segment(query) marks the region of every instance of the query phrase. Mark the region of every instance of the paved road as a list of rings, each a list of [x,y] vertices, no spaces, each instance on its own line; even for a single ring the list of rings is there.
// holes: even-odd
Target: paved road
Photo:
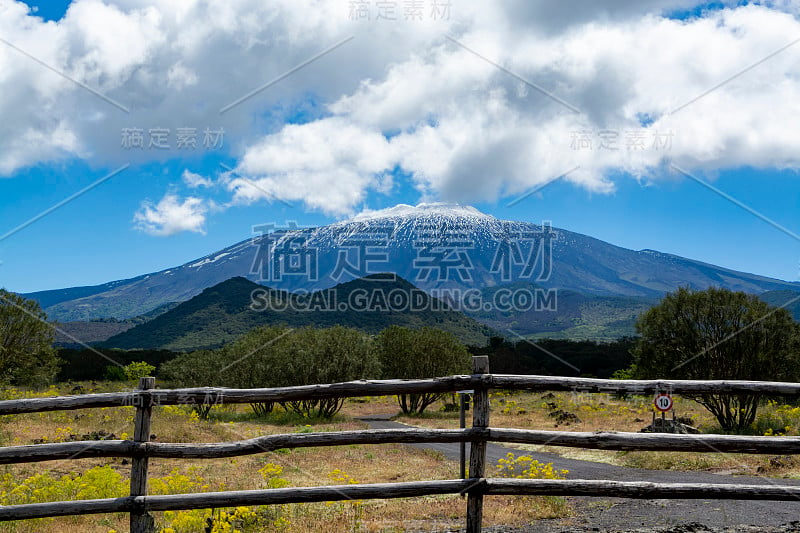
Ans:
[[[576,505],[579,516],[568,521],[544,521],[523,530],[527,532],[572,531],[628,531],[644,528],[662,530],[679,526],[675,531],[710,531],[699,524],[718,530],[727,527],[735,531],[800,531],[800,502],[739,501],[717,500],[642,500],[611,498],[570,498]],[[524,452],[540,462],[552,462],[555,468],[570,470],[569,477],[575,479],[603,479],[626,481],[800,485],[800,480],[788,480],[747,476],[730,476],[701,472],[683,472],[644,470],[565,458],[549,453]],[[437,450],[449,459],[459,460],[459,443],[454,443],[411,444],[415,447]],[[389,416],[381,415],[361,418],[371,427],[377,429],[403,428],[408,426],[389,420]],[[495,464],[510,451],[519,454],[519,450],[489,443],[487,447],[487,464]],[[737,526],[754,525],[759,529],[741,528]]]

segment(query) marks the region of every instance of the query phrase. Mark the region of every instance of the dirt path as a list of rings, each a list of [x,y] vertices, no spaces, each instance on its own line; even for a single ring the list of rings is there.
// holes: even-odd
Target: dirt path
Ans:
[[[595,531],[603,532],[652,531],[676,533],[713,532],[800,532],[800,502],[740,501],[716,500],[641,500],[614,498],[590,498],[576,497],[571,499],[578,511],[578,517],[566,520],[546,520],[519,530],[491,529],[495,531],[556,532],[572,532]],[[540,462],[552,462],[555,468],[570,470],[569,477],[575,479],[607,479],[621,481],[631,481],[800,485],[800,481],[748,476],[731,476],[700,472],[681,472],[646,470],[564,458],[554,454],[524,452]],[[451,460],[459,460],[459,445],[454,443],[411,444],[415,447],[437,450]],[[390,420],[388,414],[360,418],[374,429],[385,429],[410,427]],[[519,454],[519,450],[489,443],[487,447],[487,464],[495,464],[510,451]]]

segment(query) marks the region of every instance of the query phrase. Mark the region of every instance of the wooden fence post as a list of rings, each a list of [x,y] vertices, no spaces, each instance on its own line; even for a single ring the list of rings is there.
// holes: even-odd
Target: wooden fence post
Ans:
[[[148,442],[151,434],[151,419],[152,403],[149,395],[139,395],[140,401],[136,403],[134,442]],[[148,457],[134,457],[132,461],[130,491],[131,496],[142,496],[147,494],[148,469]],[[151,533],[155,531],[155,524],[153,516],[144,510],[130,512],[130,533]],[[155,377],[144,377],[139,380],[138,390],[145,391],[155,387]]]
[[[480,533],[482,525],[483,486],[477,486],[472,490],[468,491],[466,533]],[[474,384],[473,405],[473,428],[486,428],[489,424],[489,408],[488,389],[484,382]],[[483,478],[485,473],[486,445],[486,440],[480,440],[471,442],[470,453],[469,479],[475,480]],[[472,360],[473,368],[473,375],[483,375],[489,373],[489,361],[488,356],[473,356]]]
[[[466,401],[467,393],[462,391],[458,394],[460,399],[460,408],[459,425],[460,429],[464,429],[466,426],[466,415],[467,399]],[[462,440],[459,444],[460,448],[460,460],[459,477],[462,479],[466,479],[467,475],[466,468],[466,442]]]

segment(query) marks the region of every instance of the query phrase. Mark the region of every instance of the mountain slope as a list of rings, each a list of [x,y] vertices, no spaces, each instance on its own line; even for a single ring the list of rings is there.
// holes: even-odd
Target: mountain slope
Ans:
[[[557,304],[554,309],[514,309],[506,310],[492,309],[465,313],[471,317],[495,329],[511,340],[515,340],[516,336],[533,336],[543,338],[555,338],[577,340],[609,341],[622,337],[635,335],[635,322],[639,315],[657,303],[659,298],[622,296],[594,296],[568,290],[560,290],[557,294]],[[502,291],[534,291],[536,287],[526,283],[517,283],[506,286],[487,288],[482,291],[482,301],[494,301],[494,294]]]
[[[769,291],[762,294],[759,297],[768,304],[777,307],[784,307],[791,313],[795,320],[800,321],[800,292],[797,292],[789,290],[781,290],[779,291]]]
[[[86,290],[47,291],[25,295],[41,301],[50,319],[63,321],[110,317],[121,319],[139,315],[166,303],[189,300],[207,288],[237,276],[282,290],[319,290],[379,272],[393,272],[437,297],[437,291],[482,289],[518,282],[534,283],[540,287],[579,292],[588,296],[656,298],[683,285],[698,289],[716,286],[758,294],[775,290],[800,290],[800,284],[744,273],[652,250],[633,251],[573,232],[528,223],[500,220],[469,207],[437,204],[421,204],[415,207],[402,205],[318,228],[279,229],[175,268]]]
[[[145,314],[125,320],[109,319],[96,319],[89,321],[78,321],[55,323],[55,333],[54,346],[64,348],[80,348],[87,344],[99,343],[152,319],[175,307],[178,303],[170,303],[159,307]]]
[[[61,348],[79,348],[86,344],[101,342],[130,329],[135,325],[129,321],[106,320],[100,320],[96,321],[55,323],[57,329],[54,333],[54,341],[53,346]]]
[[[31,293],[27,296],[37,300],[43,308],[49,308],[62,302],[66,302],[88,297],[98,294],[114,290],[116,287],[131,284],[144,278],[145,276],[138,277],[124,280],[120,280],[94,286],[85,286],[61,289],[49,290]]]
[[[282,324],[290,327],[343,325],[371,333],[376,333],[392,324],[410,327],[432,326],[453,333],[464,343],[483,345],[492,333],[489,328],[457,312],[451,310],[404,280],[373,276],[342,284],[332,288],[302,296],[266,288],[241,277],[236,277],[205,290],[199,295],[150,321],[115,336],[102,343],[103,347],[127,349],[156,349],[187,350],[216,347],[229,342],[255,327],[270,324]],[[388,294],[404,294],[417,298],[418,304],[412,309],[410,305],[380,305]],[[251,308],[254,292],[259,295],[257,302],[270,302],[258,311]]]

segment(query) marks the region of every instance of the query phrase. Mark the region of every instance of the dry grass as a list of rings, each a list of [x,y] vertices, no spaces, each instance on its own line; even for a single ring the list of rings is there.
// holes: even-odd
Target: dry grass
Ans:
[[[208,484],[207,490],[232,490],[262,488],[266,485],[258,470],[269,462],[284,468],[281,477],[294,487],[334,484],[330,473],[337,468],[359,483],[394,482],[456,478],[458,466],[439,454],[400,445],[375,446],[347,446],[286,450],[239,458],[201,461],[151,460],[151,479],[165,477],[175,470],[199,476]],[[308,431],[334,431],[364,428],[356,417],[376,414],[395,415],[399,411],[394,397],[371,397],[347,400],[341,413],[329,421],[307,420],[278,409],[266,418],[256,418],[247,405],[216,407],[208,421],[196,420],[185,407],[155,407],[152,430],[159,442],[219,442],[245,439],[260,435]],[[615,430],[636,432],[652,421],[651,398],[637,397],[622,399],[604,394],[537,393],[491,393],[491,422],[492,426],[573,431]],[[280,512],[289,523],[281,528],[244,530],[319,531],[321,522],[330,533],[353,531],[445,530],[464,526],[465,501],[456,495],[400,500],[374,500],[355,503],[281,505]],[[616,452],[565,448],[520,446],[519,448],[555,452],[567,457],[649,469],[694,470],[800,477],[800,466],[790,457],[767,457],[738,454],[714,454],[650,452]],[[101,430],[121,438],[130,437],[134,409],[121,407],[101,409],[9,416],[3,419],[0,430],[3,445],[30,444],[39,440],[56,441]],[[541,518],[569,516],[570,510],[562,498],[489,497],[485,502],[484,525],[522,525]],[[127,531],[127,514],[64,518],[0,524],[0,531],[50,533]],[[108,464],[126,479],[131,471],[127,460],[82,459],[0,467],[0,474],[9,474],[20,481],[42,471],[62,475]],[[767,427],[789,434],[798,434],[800,410],[772,404],[761,407],[760,433]],[[422,416],[399,416],[397,420],[412,425],[437,428],[458,428],[458,412],[442,412],[443,402],[437,402]],[[675,403],[678,415],[692,418],[703,431],[714,432],[715,419],[695,402],[677,397]],[[579,420],[558,420],[551,413],[559,411],[575,415]]]
[[[652,398],[637,396],[621,399],[609,394],[539,393],[493,391],[490,396],[492,426],[528,429],[549,429],[565,431],[614,431],[637,432],[651,423],[653,414]],[[555,453],[563,457],[645,469],[691,471],[705,471],[724,474],[741,474],[800,478],[800,462],[791,457],[775,457],[745,454],[718,453],[652,452],[620,452],[547,446],[514,445],[506,445],[523,450]],[[782,429],[781,434],[797,436],[800,432],[800,409],[769,402],[760,408],[755,433],[768,433],[770,427]],[[705,433],[719,433],[719,428],[714,417],[700,405],[690,399],[674,397],[676,416],[692,418],[695,426]],[[438,411],[442,404],[436,404],[422,416],[399,415],[396,420],[407,424],[433,428],[458,428],[458,414]],[[559,411],[576,415],[580,421],[564,421],[560,423],[551,414]],[[389,397],[380,401],[391,402]]]
[[[211,490],[243,490],[267,487],[259,471],[267,462],[283,467],[281,477],[295,487],[337,484],[331,477],[332,470],[339,469],[360,483],[396,482],[458,478],[458,465],[437,453],[400,445],[346,446],[284,450],[239,458],[197,461],[154,459],[150,461],[150,479],[161,478],[175,471],[201,477]],[[280,513],[288,523],[280,528],[265,524],[244,531],[280,531],[317,532],[323,522],[328,532],[363,531],[441,530],[463,526],[466,503],[460,496],[454,495],[398,500],[372,500],[359,503],[299,504],[280,506]],[[208,421],[198,420],[182,407],[158,407],[154,409],[152,431],[161,442],[217,442],[246,439],[259,435],[308,431],[335,431],[364,428],[364,424],[353,417],[368,414],[394,414],[397,410],[390,398],[347,401],[343,413],[330,421],[306,420],[278,409],[271,415],[260,419],[253,416],[248,405],[216,407]],[[8,416],[0,424],[3,445],[29,444],[40,441],[55,442],[98,431],[114,434],[116,438],[130,438],[134,408],[113,408]],[[540,518],[567,516],[570,510],[562,498],[493,497],[486,500],[484,524],[521,525]],[[35,520],[0,524],[0,531],[24,533],[43,533],[127,531],[127,514]],[[108,464],[126,479],[131,475],[129,461],[122,459],[82,459],[0,467],[0,474],[10,474],[19,482],[35,474],[47,472],[56,477]],[[156,513],[157,521],[164,523],[164,514]],[[69,393],[65,390],[50,393]]]
[[[509,393],[502,391],[493,391],[490,395],[491,425],[495,427],[511,427],[531,429],[556,429],[566,431],[590,431],[607,430],[637,432],[652,421],[651,398],[637,397],[618,399],[608,394],[539,393]],[[427,413],[422,417],[398,416],[397,421],[440,428],[458,428],[458,413],[436,412],[437,404],[431,413]],[[712,426],[715,419],[694,401],[675,397],[675,411],[678,416],[687,416],[702,426]],[[550,412],[562,411],[576,415],[580,422],[558,423]]]

